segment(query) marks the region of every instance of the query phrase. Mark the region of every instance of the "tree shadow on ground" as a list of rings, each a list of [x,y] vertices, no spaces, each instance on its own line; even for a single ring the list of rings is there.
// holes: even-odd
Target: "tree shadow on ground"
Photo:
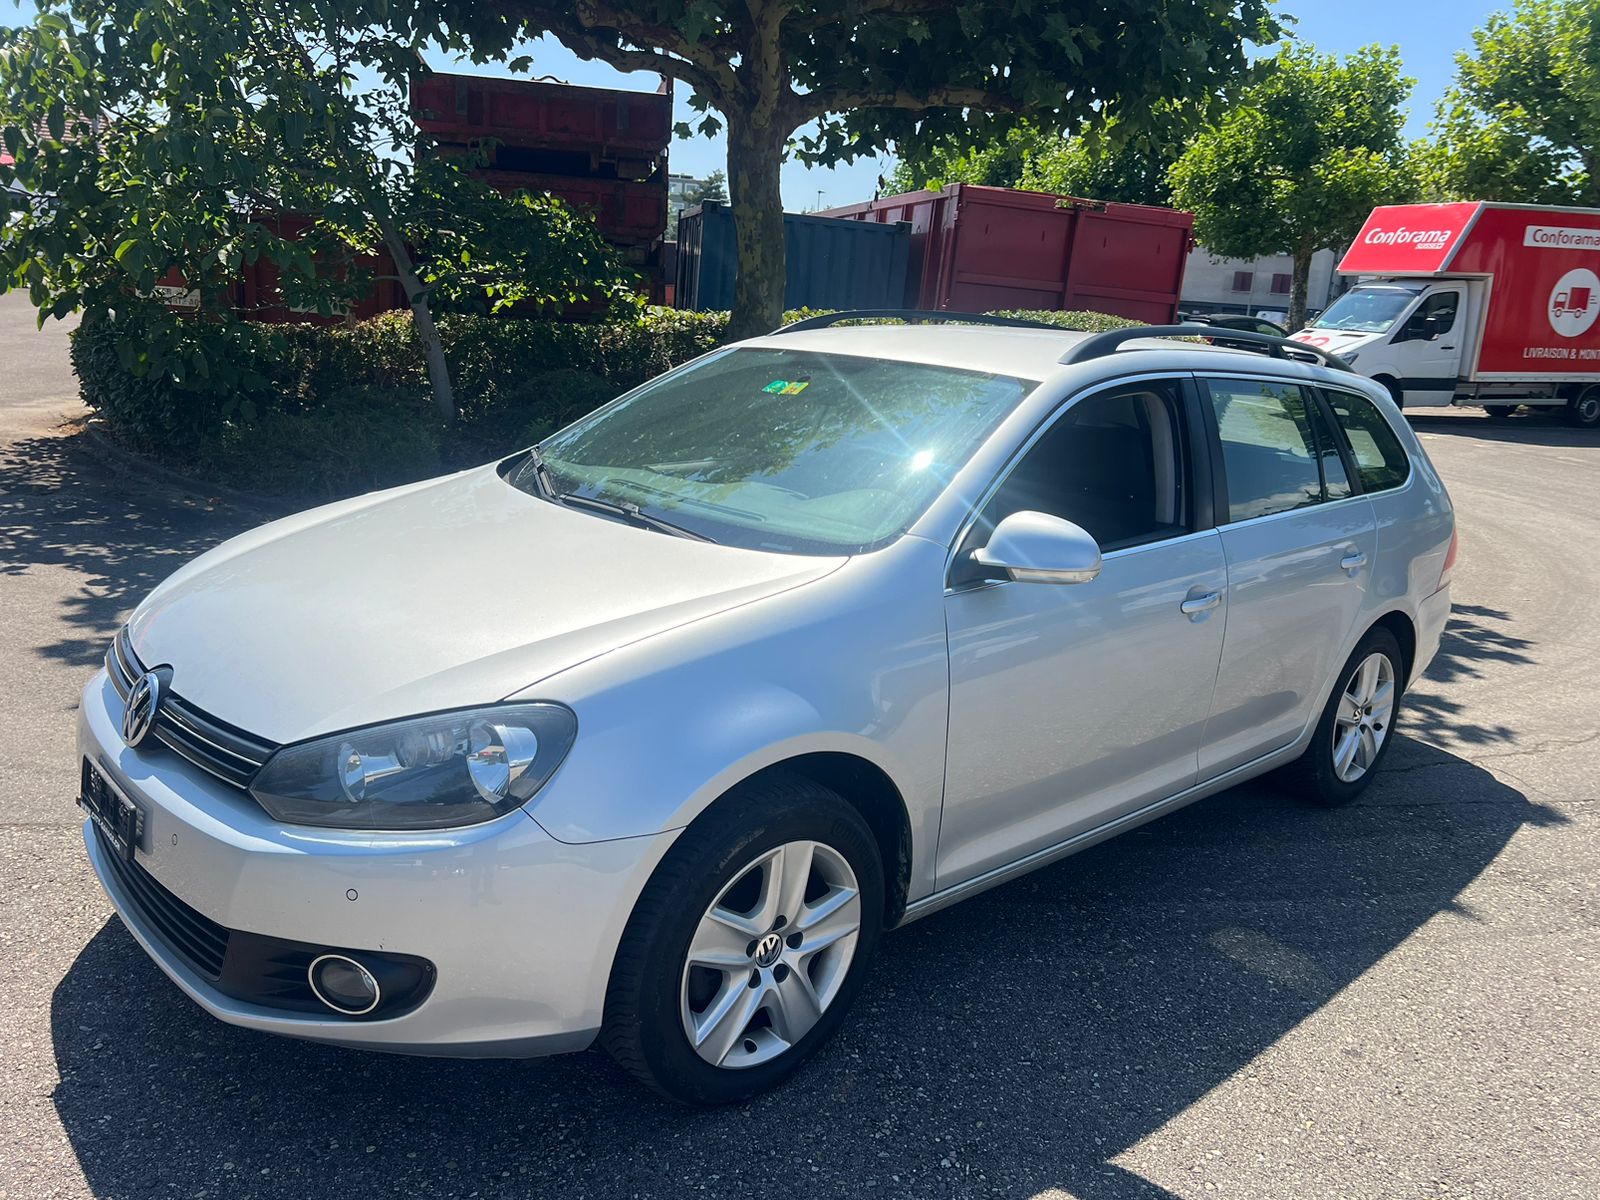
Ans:
[[[768,1193],[782,1178],[787,1195],[1029,1195],[1054,1185],[1080,1200],[1170,1195],[1113,1160],[1235,1074],[1433,917],[1458,911],[1458,896],[1523,826],[1563,819],[1446,750],[1412,744],[1404,767],[1384,772],[1359,806],[1328,812],[1258,784],[1234,790],[889,936],[856,1012],[839,1038],[787,1087],[739,1108],[689,1113],[648,1097],[596,1052],[535,1062],[452,1062],[346,1051],[225,1027],[186,1001],[113,919],[85,947],[52,997],[52,1034],[61,1079],[52,1099],[90,1186],[100,1196],[513,1196],[748,1195]]]
[[[59,619],[69,632],[37,651],[70,664],[89,666],[99,661],[123,614],[185,561],[252,522],[246,516],[218,513],[201,501],[180,499],[142,485],[136,477],[112,474],[99,465],[81,434],[25,438],[0,449],[0,576],[27,574],[40,568],[67,567],[83,577],[81,586],[63,601]]]
[[[1532,641],[1512,633],[1513,620],[1508,612],[1485,605],[1454,605],[1436,655],[1425,674],[1426,683],[1444,687],[1419,686],[1406,694],[1401,726],[1422,738],[1444,737],[1466,745],[1491,745],[1511,742],[1517,734],[1509,725],[1477,721],[1473,710],[1452,695],[1448,686],[1464,679],[1480,679],[1496,669],[1533,664]]]

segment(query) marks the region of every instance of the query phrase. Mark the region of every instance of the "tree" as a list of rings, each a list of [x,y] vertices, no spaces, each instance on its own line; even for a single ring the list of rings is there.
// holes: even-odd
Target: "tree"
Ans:
[[[1352,238],[1374,205],[1407,201],[1413,184],[1406,168],[1399,109],[1413,82],[1402,76],[1398,50],[1373,46],[1340,60],[1303,46],[1285,49],[1270,61],[1262,77],[1242,92],[1237,105],[1215,124],[1198,134],[1171,169],[1173,204],[1194,211],[1196,239],[1218,255],[1247,258],[1284,252],[1293,258],[1289,321],[1296,326],[1305,320],[1307,284],[1313,254]]]
[[[689,85],[702,133],[726,127],[729,147],[728,174],[739,261],[732,328],[741,335],[772,327],[780,319],[785,272],[779,169],[789,147],[805,162],[827,164],[852,160],[913,136],[936,139],[966,128],[996,138],[1025,116],[1041,128],[1070,129],[1105,113],[1141,124],[1159,99],[1211,95],[1245,68],[1244,44],[1277,36],[1266,0],[1169,0],[1144,6],[1138,20],[1130,20],[1127,6],[1096,0],[733,0],[511,0],[493,7],[460,1],[451,24],[483,57],[503,53],[518,37],[551,34],[579,55],[623,69],[661,72]]]
[[[1600,206],[1600,0],[1518,0],[1512,14],[1495,14],[1473,35],[1474,50],[1457,54],[1455,82],[1440,101],[1432,128],[1435,140],[1417,145],[1417,157],[1427,195],[1440,200],[1463,199]]]
[[[942,189],[951,182],[1004,187],[1020,187],[1031,160],[1049,143],[1061,141],[1056,135],[1043,133],[1032,125],[1022,124],[1005,131],[1000,137],[978,145],[958,135],[932,143],[916,141],[895,147],[900,156],[888,181],[892,193]]]
[[[685,190],[681,198],[668,216],[668,237],[676,239],[679,217],[683,211],[707,202],[726,203],[728,198],[726,188],[726,175],[721,169],[711,171],[706,179],[697,181]]]
[[[685,198],[687,206],[697,205],[708,201],[722,203],[726,203],[728,198],[726,187],[726,176],[724,171],[718,169],[712,171],[705,180],[701,181],[687,191]]]
[[[1023,124],[998,139],[978,145],[959,137],[931,145],[915,143],[897,148],[901,153],[889,185],[896,191],[940,188],[952,182],[1021,188],[1099,200],[1160,205],[1169,204],[1168,171],[1182,148],[1183,133],[1195,123],[1196,115],[1179,113],[1171,105],[1164,105],[1154,126],[1130,134],[1115,118],[1092,126],[1081,133],[1065,136]]]
[[[473,159],[449,161],[419,139],[409,108],[408,80],[430,31],[378,27],[389,7],[380,0],[45,0],[29,27],[0,32],[0,127],[14,165],[0,168],[0,183],[19,183],[48,202],[5,202],[13,211],[0,230],[0,290],[26,285],[43,319],[77,309],[138,320],[142,335],[126,339],[130,368],[163,373],[182,386],[225,386],[237,360],[230,352],[231,294],[245,267],[265,258],[277,266],[285,303],[331,316],[370,288],[376,273],[398,282],[410,307],[441,416],[454,416],[453,388],[432,311],[437,304],[501,307],[524,300],[560,305],[584,295],[609,296],[623,281],[592,223],[547,197],[501,196],[470,175]],[[152,297],[161,281],[177,281],[199,306],[200,319],[176,320]],[[357,71],[377,81],[358,88]]]
[[[1123,139],[1116,137],[1116,127],[1082,136],[1053,140],[1030,158],[1019,185],[1025,188],[1106,201],[1166,206],[1171,204],[1169,173],[1183,146],[1176,138],[1186,126],[1177,118],[1148,135]]]

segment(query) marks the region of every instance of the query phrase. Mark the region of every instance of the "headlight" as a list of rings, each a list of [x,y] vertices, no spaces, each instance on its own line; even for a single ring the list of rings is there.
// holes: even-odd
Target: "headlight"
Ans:
[[[431,716],[370,727],[280,749],[266,762],[249,789],[253,797],[276,819],[285,823],[355,829],[388,830],[435,829],[481,823],[527,802],[553,774],[572,745],[578,721],[569,709],[551,702],[506,705]]]
[[[1351,351],[1338,356],[1347,364],[1353,365],[1356,361],[1359,351]]]

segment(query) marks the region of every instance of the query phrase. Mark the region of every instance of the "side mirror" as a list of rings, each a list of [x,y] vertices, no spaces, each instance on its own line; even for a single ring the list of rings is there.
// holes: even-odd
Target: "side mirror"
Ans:
[[[972,551],[969,557],[978,578],[1054,584],[1073,584],[1089,582],[1100,573],[1102,562],[1101,551],[1095,539],[1078,525],[1064,519],[1033,511],[1020,511],[1004,517],[995,528],[986,545]]]

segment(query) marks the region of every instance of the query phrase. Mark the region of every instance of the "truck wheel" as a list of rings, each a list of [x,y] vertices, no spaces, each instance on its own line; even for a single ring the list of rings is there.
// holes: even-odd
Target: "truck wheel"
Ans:
[[[1400,387],[1397,380],[1386,376],[1375,376],[1374,380],[1386,389],[1397,408],[1404,409],[1404,396],[1403,391]]]
[[[1491,420],[1502,422],[1510,419],[1517,410],[1517,406],[1513,405],[1496,404],[1494,405],[1484,405],[1484,411]]]
[[[1566,413],[1568,425],[1579,428],[1594,428],[1600,425],[1600,384],[1587,388],[1568,402]]]

